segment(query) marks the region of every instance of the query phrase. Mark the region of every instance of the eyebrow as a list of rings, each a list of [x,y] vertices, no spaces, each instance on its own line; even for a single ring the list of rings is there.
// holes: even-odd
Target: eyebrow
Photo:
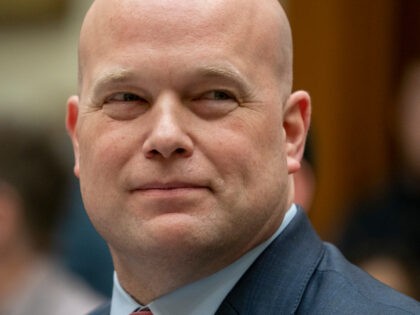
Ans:
[[[240,93],[245,97],[252,95],[253,88],[251,83],[239,70],[232,66],[228,65],[224,65],[222,66],[203,66],[199,67],[195,70],[193,70],[194,75],[203,78],[213,78],[218,79],[229,82],[239,89]]]
[[[199,82],[200,78],[207,79],[217,79],[231,84],[238,89],[241,95],[245,98],[250,97],[253,93],[252,85],[246,77],[238,69],[228,64],[219,66],[199,65],[187,72],[187,76],[191,78],[199,78],[198,80],[194,80],[194,82]],[[98,79],[96,79],[91,90],[90,96],[95,96],[100,94],[102,90],[109,86],[120,84],[134,80],[139,77],[134,70],[125,68],[118,68],[105,71],[100,74]]]
[[[100,94],[101,90],[102,90],[106,87],[114,84],[123,83],[131,80],[135,77],[135,73],[127,69],[122,68],[120,69],[114,69],[100,74],[98,79],[96,79],[91,90],[93,92],[90,94],[94,96]]]

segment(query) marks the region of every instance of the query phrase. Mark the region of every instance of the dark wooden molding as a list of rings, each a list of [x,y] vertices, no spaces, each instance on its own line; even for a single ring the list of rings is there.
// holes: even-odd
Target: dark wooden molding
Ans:
[[[65,14],[67,0],[2,0],[0,3],[0,26],[14,26],[43,23],[46,23],[59,20]]]

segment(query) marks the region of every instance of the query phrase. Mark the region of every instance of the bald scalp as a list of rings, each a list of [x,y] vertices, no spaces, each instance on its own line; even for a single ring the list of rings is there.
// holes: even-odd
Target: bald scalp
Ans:
[[[256,47],[261,61],[273,60],[272,68],[280,78],[282,83],[280,88],[285,91],[284,95],[288,96],[292,89],[293,73],[292,69],[293,55],[291,28],[287,17],[279,0],[238,0],[234,1],[218,0],[207,1],[197,0],[176,1],[172,0],[95,0],[86,15],[81,29],[78,54],[79,58],[79,96],[81,95],[85,65],[88,56],[101,55],[101,46],[94,43],[100,38],[110,38],[123,36],[135,38],[140,33],[149,33],[151,39],[165,35],[165,31],[171,35],[172,25],[176,25],[178,29],[184,25],[191,27],[185,27],[184,38],[190,38],[201,34],[194,34],[194,26],[207,21],[217,21],[221,27],[218,36],[224,37],[223,25],[234,25],[239,29],[255,34],[248,45]],[[148,29],[136,27],[135,21],[142,21],[153,22],[156,27]],[[265,26],[256,34],[255,24]],[[167,36],[167,42],[173,38],[179,41],[175,36]]]

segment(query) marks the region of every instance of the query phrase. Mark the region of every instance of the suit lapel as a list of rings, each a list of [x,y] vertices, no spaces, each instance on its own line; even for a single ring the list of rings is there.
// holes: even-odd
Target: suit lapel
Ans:
[[[295,217],[288,226],[259,257],[242,277],[223,302],[215,315],[262,314],[266,315],[273,314],[293,314],[299,305],[304,291],[310,278],[317,266],[323,254],[323,244],[314,230],[304,212],[300,208]]]

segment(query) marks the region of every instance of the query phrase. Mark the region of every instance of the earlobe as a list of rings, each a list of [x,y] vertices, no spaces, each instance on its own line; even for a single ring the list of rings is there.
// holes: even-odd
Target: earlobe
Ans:
[[[68,132],[72,142],[74,153],[75,162],[74,169],[74,174],[79,178],[79,145],[76,126],[77,126],[77,123],[79,111],[79,100],[78,96],[72,96],[68,99],[67,103],[66,126]]]
[[[304,91],[298,91],[292,94],[291,94],[287,101],[284,111],[283,126],[286,136],[286,149],[288,173],[291,174],[299,170],[300,166],[300,162],[303,154],[306,138],[310,126],[311,108],[311,103],[309,94]]]

